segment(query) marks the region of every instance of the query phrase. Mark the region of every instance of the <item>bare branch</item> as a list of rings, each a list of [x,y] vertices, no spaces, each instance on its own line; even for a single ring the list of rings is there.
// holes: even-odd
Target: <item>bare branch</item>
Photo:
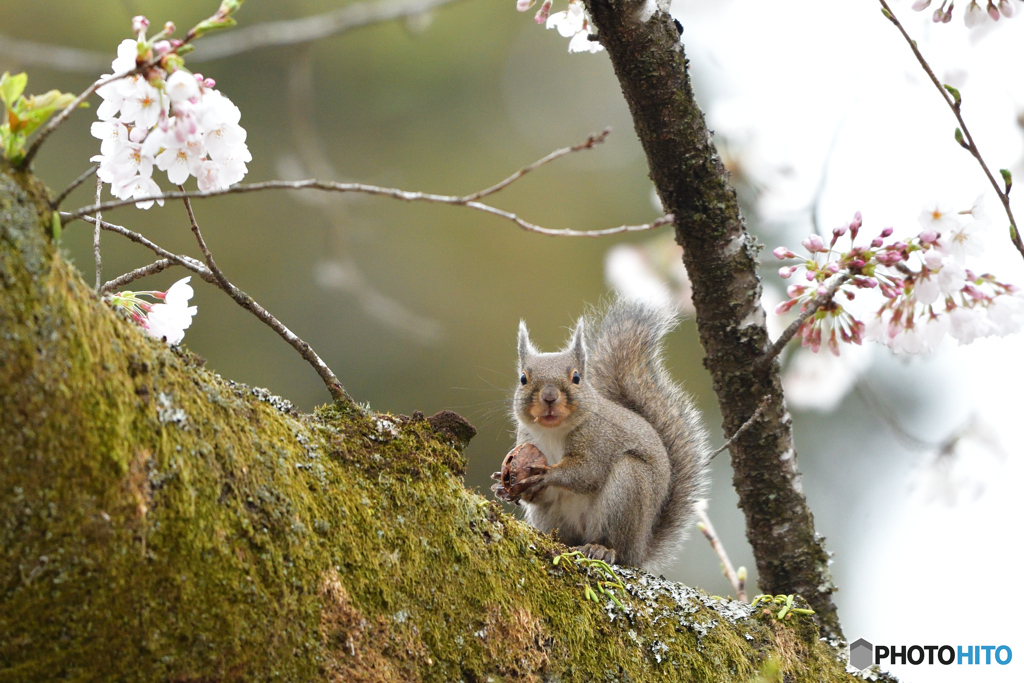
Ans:
[[[101,288],[102,284],[102,262],[100,244],[101,228],[100,223],[102,219],[101,212],[96,212],[94,219],[93,251],[94,255],[96,289],[98,293]],[[102,194],[103,181],[97,176],[96,191],[96,203],[100,203]]]
[[[502,181],[486,189],[466,196],[466,201],[473,201],[497,192],[503,189],[528,173],[556,159],[574,152],[592,148],[597,144],[603,143],[612,130],[610,127],[599,133],[592,134],[582,143],[569,147],[565,147],[554,151],[537,161],[521,169]]]
[[[70,115],[79,106],[101,86],[140,72],[141,67],[123,74],[103,77],[93,83],[56,116],[51,118],[47,125],[40,131],[26,152],[25,157],[19,165],[23,168],[28,168],[43,143]]]
[[[341,34],[350,30],[406,17],[421,15],[439,7],[455,3],[460,0],[383,0],[376,2],[356,3],[330,12],[298,19],[255,24],[226,34],[206,38],[188,58],[190,64],[210,61],[266,47],[283,46],[306,43]],[[103,52],[27,41],[0,35],[0,55],[21,64],[44,67],[67,72],[96,73],[108,68],[114,56]]]
[[[1024,244],[1011,209],[1008,190],[1004,191],[984,160],[961,114],[959,96],[954,96],[938,79],[915,42],[909,35],[890,8],[885,0],[879,0],[883,10],[883,15],[893,23],[903,36],[920,64],[954,115],[961,129],[964,140],[961,144],[977,161],[999,197],[1010,223],[1011,240],[1018,252],[1024,257]]]
[[[278,180],[232,186],[226,189],[208,192],[172,192],[146,197],[112,201],[86,206],[68,214],[68,222],[84,218],[98,211],[105,211],[143,201],[191,198],[202,198],[275,189],[312,189],[336,192],[354,192],[387,197],[408,202],[423,202],[467,207],[503,218],[512,222],[527,231],[550,236],[573,237],[598,237],[620,233],[650,230],[673,223],[674,217],[667,214],[648,224],[622,226],[598,230],[580,231],[565,229],[560,230],[545,228],[524,220],[514,213],[462,197],[400,190],[357,183],[338,183],[310,179],[298,181],[286,181]]]
[[[85,171],[60,193],[60,195],[50,203],[51,209],[57,209],[66,197],[86,180],[99,170],[99,164],[94,164]]]
[[[20,65],[43,67],[68,72],[76,72],[93,74],[108,69],[113,57],[103,52],[28,41],[0,35],[0,56],[14,61]]]
[[[745,583],[746,573],[744,568],[740,567],[740,575],[734,569],[725,549],[718,537],[712,524],[706,512],[706,500],[697,506],[696,512],[698,519],[697,525],[721,561],[723,574],[730,582],[738,600],[746,602]]]
[[[730,447],[734,442],[738,438],[749,428],[753,425],[755,421],[759,418],[769,404],[772,398],[772,395],[767,395],[762,400],[755,412],[751,416],[725,443],[711,454],[708,459],[709,461]]]
[[[164,258],[156,261],[148,265],[133,270],[105,283],[99,288],[98,293],[102,295],[125,286],[139,279],[159,273],[175,265],[179,265],[170,259]]]
[[[118,225],[100,220],[99,223],[102,229],[121,235],[149,249],[158,255],[197,274],[204,280],[212,284],[217,284],[212,273],[203,263],[189,256],[175,254],[159,246],[140,234]],[[60,212],[62,220],[71,215],[66,212]]]
[[[311,346],[292,332],[250,296],[232,284],[216,264],[197,223],[189,198],[183,197],[193,232],[205,257],[207,266],[213,277],[215,283],[242,307],[249,311],[279,334],[286,341],[310,364],[321,378],[332,397],[337,402],[353,404],[354,402],[333,372],[314,351]]]
[[[222,58],[260,48],[306,43],[341,34],[352,29],[411,16],[421,15],[433,9],[460,1],[456,0],[381,0],[374,2],[355,3],[330,12],[298,19],[257,24],[207,39],[197,46],[195,53],[188,58],[192,62],[205,61]]]
[[[772,360],[779,355],[791,339],[795,336],[806,321],[822,306],[830,302],[840,287],[850,279],[851,275],[845,273],[838,276],[828,287],[827,291],[815,298],[785,330],[781,335],[755,364],[755,369],[762,370],[770,364]]]

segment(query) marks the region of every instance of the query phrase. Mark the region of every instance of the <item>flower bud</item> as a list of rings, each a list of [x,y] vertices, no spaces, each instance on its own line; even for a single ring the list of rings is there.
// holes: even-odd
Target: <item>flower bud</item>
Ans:
[[[1010,18],[1013,16],[1015,12],[1013,4],[1010,0],[1000,0],[999,5],[999,10],[1005,18]]]
[[[906,242],[899,241],[894,243],[891,248],[900,252],[902,252],[906,250],[908,246]]]
[[[807,239],[803,240],[802,244],[808,252],[814,253],[824,251],[824,244],[820,236],[816,235],[810,235]]]
[[[203,86],[207,88],[214,88],[217,82],[212,78],[205,78],[202,82]]]
[[[859,259],[854,259],[850,265],[854,268],[858,269],[863,268],[866,264],[865,260]]]
[[[943,16],[943,12],[940,7],[933,12],[932,19],[933,23],[941,23]]]
[[[876,238],[871,241],[871,247],[876,249],[882,246],[883,244],[883,239],[881,238]]]
[[[796,256],[785,247],[779,247],[776,248],[773,253],[779,260],[796,257]]]
[[[848,229],[848,226],[839,226],[841,227],[834,228],[832,232],[835,237],[837,238],[845,235]]]
[[[166,21],[163,30],[166,36],[174,33],[176,29],[175,24],[171,21]]]
[[[541,24],[546,21],[550,12],[552,4],[552,0],[545,0],[535,16],[536,23]]]
[[[807,287],[803,285],[794,284],[787,287],[787,295],[791,298],[796,298],[803,294]]]
[[[516,7],[518,11],[522,12],[526,11],[533,6],[535,0],[518,0]]]
[[[795,267],[781,267],[778,272],[779,276],[783,279],[787,279],[792,276],[796,269]]]
[[[912,6],[912,11],[922,11],[927,8],[930,4],[931,0],[915,0]]]
[[[824,270],[832,274],[837,274],[839,271],[839,267],[838,263],[834,262],[830,262],[825,266]]]
[[[792,299],[785,302],[780,303],[775,309],[775,315],[782,315],[786,313],[797,303],[797,299]]]
[[[132,18],[132,29],[135,34],[140,36],[143,35],[148,28],[150,24],[149,20],[144,15],[138,15]]]
[[[892,235],[894,231],[893,227],[888,227],[883,230],[880,234],[881,238],[886,238]]]
[[[129,140],[134,143],[138,144],[144,141],[148,134],[148,130],[141,126],[135,126],[129,133]]]
[[[986,10],[988,14],[994,21],[998,21],[1000,14],[999,10],[993,2],[989,0]]]

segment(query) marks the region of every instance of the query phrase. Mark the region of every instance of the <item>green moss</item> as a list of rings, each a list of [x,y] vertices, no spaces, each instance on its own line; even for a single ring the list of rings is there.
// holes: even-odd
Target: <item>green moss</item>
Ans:
[[[283,399],[223,379],[197,365],[190,353],[155,342],[100,302],[47,239],[48,216],[37,184],[0,167],[0,575],[0,680],[150,681],[371,680],[742,680],[757,674],[771,655],[794,680],[822,681],[843,678],[841,666],[807,620],[785,624],[635,572],[623,571],[630,592],[626,612],[582,600],[579,569],[552,566],[551,559],[561,548],[462,486],[464,460],[448,432],[436,433],[428,420],[364,413],[350,406],[325,406],[311,415],[297,415]]]

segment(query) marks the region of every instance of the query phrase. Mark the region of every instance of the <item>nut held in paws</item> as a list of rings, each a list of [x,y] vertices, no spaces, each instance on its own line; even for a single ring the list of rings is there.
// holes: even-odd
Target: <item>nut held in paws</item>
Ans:
[[[547,463],[545,455],[531,442],[517,446],[509,452],[502,463],[501,482],[506,490],[511,490],[516,483],[529,476],[540,473],[546,469]]]

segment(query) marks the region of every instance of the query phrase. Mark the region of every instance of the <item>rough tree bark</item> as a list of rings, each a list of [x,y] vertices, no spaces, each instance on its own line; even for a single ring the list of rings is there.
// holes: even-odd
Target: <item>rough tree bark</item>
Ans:
[[[10,682],[51,680],[100,681],[686,680],[747,681],[774,660],[788,681],[846,681],[841,653],[820,638],[814,622],[800,615],[783,622],[758,610],[623,568],[625,609],[583,600],[581,569],[551,565],[559,546],[463,487],[461,449],[473,430],[453,413],[430,419],[365,413],[350,404],[327,406],[303,416],[269,392],[236,384],[205,370],[194,354],[156,342],[99,300],[52,244],[47,192],[37,180],[0,162],[0,680]]]
[[[757,272],[759,246],[745,228],[734,191],[713,144],[703,116],[693,97],[681,37],[671,16],[659,9],[648,21],[641,21],[645,0],[585,0],[602,44],[609,54],[648,159],[651,175],[665,208],[676,217],[676,235],[692,285],[697,325],[723,418],[723,434],[731,437],[755,412],[765,396],[772,396],[761,416],[731,447],[734,482],[746,518],[747,534],[756,559],[760,589],[767,593],[798,593],[812,605],[823,632],[842,639],[842,633],[831,594],[835,590],[828,568],[829,559],[802,492],[789,414],[783,396],[777,359],[760,371],[754,367],[770,346],[760,299],[762,290]]]

